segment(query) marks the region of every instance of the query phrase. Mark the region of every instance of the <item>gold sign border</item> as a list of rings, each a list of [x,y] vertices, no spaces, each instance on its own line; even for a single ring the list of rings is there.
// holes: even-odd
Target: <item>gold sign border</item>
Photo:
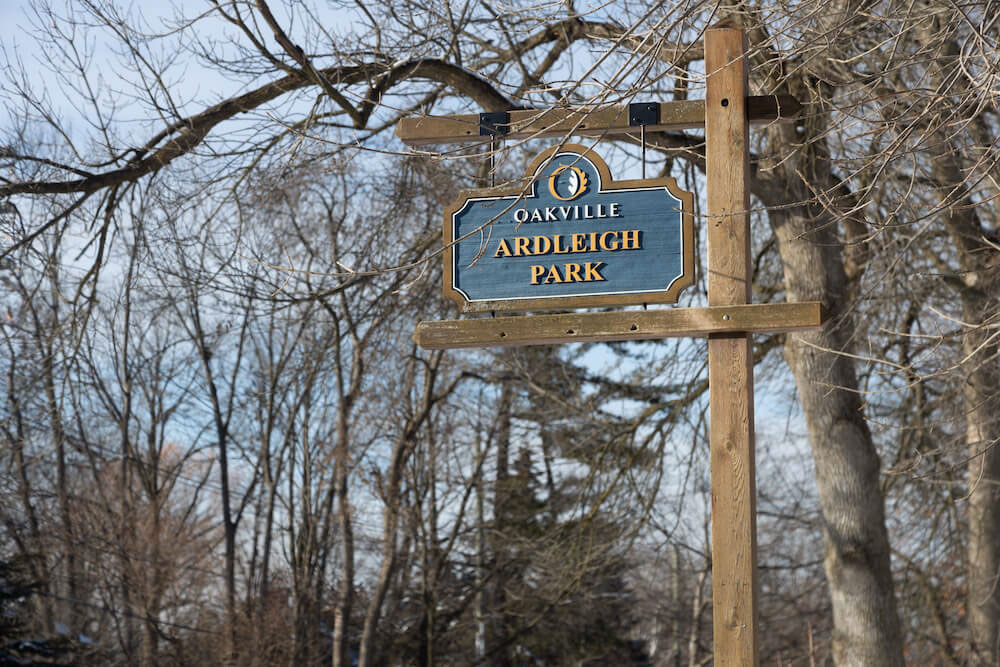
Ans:
[[[681,190],[673,177],[614,181],[606,163],[592,148],[576,144],[564,144],[551,147],[536,157],[526,170],[524,182],[512,187],[463,191],[455,202],[444,209],[443,238],[443,295],[457,303],[463,312],[520,312],[624,305],[676,303],[681,291],[694,283],[693,193]],[[453,216],[464,207],[469,199],[488,197],[519,197],[529,187],[539,171],[555,154],[561,152],[572,152],[587,157],[597,168],[601,181],[601,192],[640,188],[665,187],[669,193],[682,202],[681,220],[684,248],[682,259],[683,273],[667,290],[646,292],[635,294],[575,295],[551,297],[468,301],[464,295],[453,288],[453,267],[454,259]],[[505,208],[498,205],[498,213]]]

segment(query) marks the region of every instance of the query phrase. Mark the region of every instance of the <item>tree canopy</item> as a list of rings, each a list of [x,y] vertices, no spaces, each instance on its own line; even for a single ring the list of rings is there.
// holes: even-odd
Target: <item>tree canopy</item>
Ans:
[[[574,136],[406,148],[392,132],[402,117],[509,110],[597,109],[637,101],[697,100],[705,96],[704,31],[723,20],[745,29],[752,94],[793,96],[804,106],[799,121],[756,127],[751,154],[754,301],[821,301],[830,317],[823,331],[756,337],[762,661],[856,664],[997,664],[1000,650],[1000,370],[997,324],[1000,317],[1000,6],[996,1],[856,0],[466,2],[306,0],[210,0],[155,8],[109,0],[31,1],[18,8],[0,45],[0,237],[3,512],[4,563],[16,563],[26,599],[8,633],[68,651],[73,664],[314,664],[705,664],[712,661],[705,341],[660,341],[441,353],[419,350],[409,338],[416,321],[456,316],[440,293],[441,211],[462,189],[517,180],[535,155]],[[667,174],[704,201],[704,134],[696,129],[634,135],[585,136],[619,173]],[[702,254],[680,307],[705,303]],[[705,219],[698,216],[695,242],[703,253]]]

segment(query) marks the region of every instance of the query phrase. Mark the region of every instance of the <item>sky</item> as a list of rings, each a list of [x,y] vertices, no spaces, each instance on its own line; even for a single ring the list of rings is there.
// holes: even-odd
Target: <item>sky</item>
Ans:
[[[813,474],[797,404],[788,400],[789,386],[787,375],[776,382],[758,383],[755,396],[757,427],[763,447],[758,447],[758,458],[762,479],[790,476],[794,478]],[[39,84],[48,79],[54,80],[55,74],[45,69],[30,34],[32,22],[26,14],[28,3],[22,0],[0,0],[0,43],[9,55],[21,59]],[[192,103],[191,111],[201,108],[204,100],[228,95],[238,90],[236,84],[192,65],[179,83],[186,98],[200,100]],[[568,355],[583,354],[585,363],[599,372],[623,378],[640,364],[649,362],[646,358],[629,359],[610,354],[607,349],[597,345],[586,350],[575,346],[567,349]],[[600,152],[608,159],[617,179],[639,178],[640,166],[636,160],[625,157],[622,152],[605,149]],[[664,483],[673,489],[685,488],[687,470],[682,460],[687,448],[677,449],[676,467],[665,471]],[[654,354],[662,354],[669,349],[685,355],[700,355],[702,346],[693,341],[686,344],[659,347]],[[693,531],[699,529],[699,518],[706,510],[694,494],[691,508],[686,508],[685,516],[694,517]],[[147,16],[153,16],[164,4],[153,0],[138,0],[132,5],[144,10]],[[629,413],[638,407],[624,400],[609,408]],[[72,100],[64,98],[60,108],[72,118],[75,111]],[[108,44],[94,44],[97,57],[110,55]],[[208,5],[204,0],[184,0],[190,6]],[[379,518],[370,518],[371,530],[376,530]],[[141,136],[148,136],[147,132],[135,129]],[[680,508],[670,508],[670,512],[676,511],[680,517]],[[274,2],[274,11],[278,11],[279,2]],[[341,15],[330,20],[345,20]],[[0,114],[0,124],[7,120]],[[80,119],[76,124],[82,126],[82,115]],[[108,77],[113,78],[115,73],[109,72]],[[539,151],[548,146],[540,144]]]
[[[26,0],[0,0],[0,44],[10,57],[16,56],[23,61],[36,83],[45,83],[45,79],[54,79],[55,74],[46,70],[40,60],[40,54],[31,37],[32,19],[29,14],[30,3]],[[184,68],[184,76],[176,82],[184,92],[182,96],[192,100],[191,111],[203,108],[203,101],[236,92],[239,88],[234,82],[228,81],[197,66]],[[172,6],[194,11],[209,7],[207,0],[173,0],[167,3],[162,0],[135,0],[128,6],[143,13],[155,27],[157,15],[170,14]],[[618,179],[638,177],[640,169],[638,162],[626,158],[619,152],[615,161],[615,151],[601,150],[608,160]],[[787,405],[777,410],[758,409],[758,419],[765,418],[768,413],[783,421],[788,419]],[[351,18],[331,11],[325,19],[325,24],[331,26],[342,25]],[[110,44],[93,44],[98,58],[109,56]],[[64,98],[60,109],[71,116],[75,110],[71,99]],[[75,0],[53,0],[58,10],[71,6]],[[276,1],[271,3],[278,20],[282,21],[282,3]],[[598,365],[607,360],[599,357],[590,361]],[[294,24],[290,31],[294,41],[297,35]],[[115,72],[107,72],[106,76],[113,81]],[[136,129],[141,136],[149,136],[146,132]],[[8,120],[0,114],[0,123]]]
[[[29,0],[0,0],[0,46],[6,54],[6,60],[22,62],[32,84],[50,91],[59,89],[58,78],[34,38],[38,22]],[[189,102],[184,112],[192,113],[224,98],[244,91],[243,84],[228,78],[216,70],[196,63],[193,58],[181,56],[169,71],[174,78],[168,82],[170,89],[178,93],[177,99]],[[132,71],[118,77],[123,60],[115,55],[115,41],[107,28],[97,32],[87,32],[87,42],[78,40],[77,47],[93,54],[93,66],[89,68],[96,84],[108,84],[119,91],[118,101],[127,100],[138,78]],[[119,3],[125,6],[130,15],[141,14],[146,21],[149,30],[158,32],[164,30],[164,20],[181,13],[186,17],[192,17],[211,8],[208,0],[133,0]],[[348,13],[325,8],[323,2],[316,2],[316,11],[326,28],[335,30],[349,24],[352,18]],[[199,24],[198,35],[220,40],[238,31],[220,19],[211,18]],[[286,27],[293,41],[306,39],[301,22],[289,21],[282,2],[274,1],[269,4],[278,21]],[[70,119],[83,117],[77,110],[78,103],[70,94],[53,97],[58,110]],[[79,9],[79,0],[49,0],[59,15],[66,15],[72,7]],[[280,51],[269,34],[265,43]],[[173,53],[158,54],[161,59],[171,58]]]

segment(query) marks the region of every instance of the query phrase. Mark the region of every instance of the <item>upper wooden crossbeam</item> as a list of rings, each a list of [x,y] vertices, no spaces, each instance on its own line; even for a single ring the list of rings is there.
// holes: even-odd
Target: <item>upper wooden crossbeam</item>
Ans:
[[[573,107],[510,111],[506,139],[546,138],[571,135],[592,136],[616,135],[639,132],[640,128],[629,123],[628,105],[611,105],[599,107]],[[486,141],[487,137],[480,136],[480,116],[476,114],[455,114],[457,115],[411,117],[402,119],[397,125],[396,134],[404,144],[411,146]],[[660,102],[658,123],[645,126],[647,132],[702,128],[705,123],[705,100]],[[757,125],[778,121],[795,120],[803,107],[794,97],[786,95],[748,96],[745,101],[749,123]]]

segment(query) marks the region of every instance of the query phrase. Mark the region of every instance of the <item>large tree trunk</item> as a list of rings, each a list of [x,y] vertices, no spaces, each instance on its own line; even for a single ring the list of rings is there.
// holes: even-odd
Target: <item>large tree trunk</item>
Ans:
[[[769,49],[773,47],[766,23],[751,12],[751,42],[763,48],[750,55],[770,91],[792,94],[803,102],[815,102],[798,127],[791,123],[775,124],[767,130],[766,152],[751,183],[752,192],[767,205],[769,221],[778,241],[788,301],[822,301],[828,320],[822,331],[787,335],[784,353],[795,380],[811,443],[824,533],[824,562],[833,611],[833,657],[837,665],[903,665],[901,624],[897,612],[890,566],[890,551],[879,479],[880,463],[862,408],[853,361],[847,356],[855,330],[851,312],[851,282],[845,269],[844,249],[836,235],[838,221],[816,192],[851,197],[832,172],[830,154],[826,143],[829,121],[824,111],[834,97],[837,66],[834,51],[827,51],[829,61],[819,57],[791,75]],[[816,39],[826,39],[863,20],[865,0],[842,0],[829,5],[818,20]],[[858,222],[850,219],[843,222],[853,229]]]
[[[966,417],[966,434],[969,458],[968,473],[970,485],[968,519],[968,617],[973,647],[982,665],[996,665],[1000,656],[1000,633],[1000,511],[1000,418],[1000,379],[995,367],[997,346],[988,344],[989,331],[978,328],[964,336],[963,344],[966,360],[967,378],[963,389]],[[982,316],[982,311],[974,311],[966,305],[966,318]],[[979,320],[967,319],[971,323]]]
[[[851,281],[845,268],[844,248],[837,237],[838,223],[843,222],[850,232],[860,225],[852,217],[840,222],[814,193],[835,193],[850,200],[850,194],[833,174],[826,138],[830,121],[821,111],[836,92],[832,85],[807,78],[804,69],[795,77],[772,77],[768,85],[814,105],[812,112],[804,116],[800,128],[788,123],[773,125],[767,130],[768,155],[759,161],[759,170],[751,184],[752,191],[768,208],[768,218],[778,242],[788,302],[822,301],[828,321],[821,331],[787,334],[784,355],[793,374],[807,426],[813,456],[824,534],[824,562],[833,611],[833,658],[837,665],[903,665],[901,624],[897,612],[890,565],[890,551],[879,478],[880,462],[861,404],[853,361],[842,353],[850,351],[855,330],[851,309]],[[856,20],[857,4],[850,0],[830,7],[826,21]],[[760,25],[751,40],[766,45],[770,39]],[[861,270],[852,264],[852,278]],[[822,62],[813,65],[822,72]]]
[[[938,149],[933,160],[932,176],[942,197],[944,223],[953,244],[960,269],[959,280],[952,282],[959,294],[965,331],[962,342],[962,371],[965,379],[962,389],[968,457],[968,559],[967,608],[972,647],[981,665],[996,665],[1000,659],[1000,509],[1000,395],[1000,370],[997,359],[998,347],[995,333],[983,326],[998,310],[997,289],[1000,284],[995,250],[977,214],[977,207],[961,179],[968,171],[957,150],[943,133],[939,133],[934,144]]]
[[[980,665],[997,665],[1000,660],[1000,445],[1000,367],[996,334],[983,326],[999,311],[1000,265],[997,261],[998,239],[984,228],[967,179],[976,172],[975,159],[964,158],[961,144],[951,134],[951,126],[931,134],[927,145],[931,152],[931,176],[942,207],[942,220],[952,242],[960,271],[956,280],[948,281],[959,293],[965,330],[962,341],[962,370],[965,380],[962,389],[965,424],[969,487],[968,502],[967,610],[972,649]],[[936,57],[929,62],[930,81],[956,113],[969,91],[963,77],[953,77],[953,70],[962,50],[955,40],[939,41],[939,36],[946,27],[938,16],[916,33],[921,44],[934,49]],[[984,138],[992,137],[990,128],[978,117],[969,125]]]
[[[979,665],[996,665],[1000,659],[1000,445],[1000,371],[998,367],[996,334],[981,325],[997,312],[998,267],[989,265],[995,254],[983,240],[986,235],[977,217],[971,197],[964,196],[945,213],[946,225],[956,248],[962,279],[959,289],[965,331],[962,342],[964,383],[962,387],[968,466],[969,493],[968,498],[967,611],[972,647]],[[940,155],[933,173],[945,192],[965,191],[961,186],[945,187],[949,174],[958,175],[958,161]]]
[[[902,644],[890,566],[890,554],[879,482],[880,464],[857,392],[858,384],[851,359],[838,353],[849,350],[853,327],[847,304],[848,281],[830,217],[813,208],[771,209],[770,220],[779,242],[788,301],[822,301],[829,314],[829,321],[822,331],[788,335],[784,354],[793,373],[809,433],[824,527],[825,565],[834,616],[833,656],[838,665],[903,665]],[[808,201],[809,193],[802,187],[786,193],[786,201]]]

